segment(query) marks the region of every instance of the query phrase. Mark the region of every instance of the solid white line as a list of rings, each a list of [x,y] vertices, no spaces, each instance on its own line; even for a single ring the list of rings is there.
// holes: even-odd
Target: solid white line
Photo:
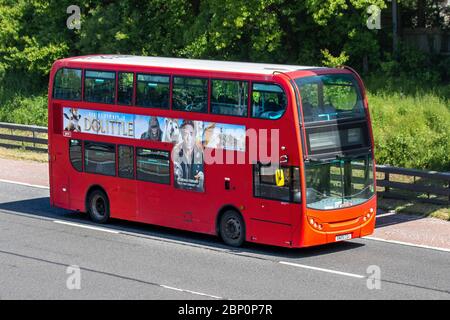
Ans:
[[[21,182],[13,181],[10,180],[0,179],[0,183],[1,182],[7,183],[20,185],[32,187],[44,189],[49,189],[49,187],[48,186],[38,185],[30,184]]]
[[[294,263],[282,261],[279,261],[280,264],[288,265],[306,269],[308,269],[325,272],[335,274],[352,277],[357,278],[365,278],[365,276],[360,275],[356,274],[348,273],[334,270],[321,268],[310,266]]]
[[[435,250],[446,252],[450,252],[450,249],[443,248],[430,246],[425,245],[421,245],[405,242],[393,240],[388,240],[380,238],[368,236],[362,238],[365,239],[383,242],[402,245],[408,246],[421,248]]]
[[[379,218],[388,216],[391,216],[397,214],[396,212],[386,212],[388,213],[378,214],[377,213],[376,217]]]
[[[223,298],[216,296],[202,293],[194,291],[183,289],[181,289],[164,285],[159,285],[162,287],[171,290],[173,290],[181,292],[185,292],[198,295],[210,297],[216,299],[223,299]]]
[[[53,222],[55,223],[72,226],[77,227],[94,230],[106,232],[110,233],[119,234],[120,232],[113,230],[91,226],[76,223],[66,222],[67,221],[54,220]]]
[[[172,290],[183,292],[185,290],[177,288],[164,285],[160,285],[161,287]]]

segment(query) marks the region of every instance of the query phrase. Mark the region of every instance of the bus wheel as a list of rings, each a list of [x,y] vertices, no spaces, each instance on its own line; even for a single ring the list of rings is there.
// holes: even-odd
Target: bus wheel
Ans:
[[[109,210],[109,201],[105,193],[102,190],[96,189],[89,193],[88,202],[88,211],[91,219],[95,222],[100,223],[104,223],[108,220],[110,215]]]
[[[245,239],[245,225],[241,215],[236,212],[237,211],[229,210],[223,214],[221,218],[219,227],[220,235],[222,239],[226,244],[231,246],[238,247],[242,245]]]

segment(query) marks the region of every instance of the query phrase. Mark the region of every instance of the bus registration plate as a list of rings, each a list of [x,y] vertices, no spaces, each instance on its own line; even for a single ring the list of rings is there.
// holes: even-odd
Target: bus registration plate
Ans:
[[[339,241],[348,240],[352,238],[352,234],[350,233],[348,234],[338,235],[335,237],[335,241]]]

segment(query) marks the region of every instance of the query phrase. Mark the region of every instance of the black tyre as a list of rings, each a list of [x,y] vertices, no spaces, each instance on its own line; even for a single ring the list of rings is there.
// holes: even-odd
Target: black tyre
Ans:
[[[90,217],[94,222],[99,223],[105,223],[109,220],[110,212],[109,201],[107,195],[101,190],[97,189],[90,192],[87,202],[87,207]]]
[[[238,212],[231,210],[227,210],[221,217],[219,224],[219,229],[220,235],[222,239],[226,244],[234,247],[238,247],[242,245],[245,240],[245,225],[242,217]]]

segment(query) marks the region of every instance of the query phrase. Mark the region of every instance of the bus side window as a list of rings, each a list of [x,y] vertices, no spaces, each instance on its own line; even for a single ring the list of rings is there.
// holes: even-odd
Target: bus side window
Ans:
[[[299,174],[299,167],[281,167],[284,173],[285,182],[284,186],[277,186],[275,176],[275,172],[278,166],[268,165],[264,165],[259,163],[254,165],[253,166],[253,177],[254,181],[253,185],[255,197],[290,202],[300,203],[301,199],[301,194]]]
[[[208,97],[208,79],[197,78],[181,77],[174,77],[173,84],[173,109],[183,111],[200,112],[207,113]]]
[[[165,184],[170,184],[170,167],[169,165],[170,153],[167,151],[151,149],[138,148],[136,149],[137,165],[137,179],[139,180],[158,183]]]
[[[119,72],[118,75],[118,98],[117,100],[118,104],[123,105],[132,105],[133,97],[134,78],[134,74],[133,73],[125,72]]]
[[[124,178],[130,178],[130,179],[134,178],[134,148],[130,146],[126,146],[120,145],[118,147],[118,176]]]
[[[136,102],[137,106],[147,107],[169,109],[170,76],[161,75],[141,74],[137,74]]]
[[[86,70],[85,73],[84,100],[89,102],[93,102],[111,104],[115,102],[115,91],[116,83],[115,85],[116,74],[115,72],[99,71]]]
[[[69,156],[71,163],[73,167],[76,171],[82,172],[82,144],[81,140],[70,140],[69,145]]]
[[[280,118],[283,114],[286,108],[287,103],[286,96],[283,90],[280,86],[274,84],[258,83],[253,83],[252,88],[252,117],[256,118],[269,119],[275,120]]]
[[[216,80],[212,80],[211,104],[212,113],[226,115],[247,116],[248,94],[248,81]]]
[[[53,98],[58,99],[81,101],[81,92],[82,84],[81,86],[82,77],[82,73],[81,69],[61,68],[56,72],[53,85]]]
[[[86,140],[85,145],[84,155],[85,165],[85,171],[91,173],[102,174],[104,175],[115,176],[116,168],[116,150],[115,145],[111,144],[104,143],[88,142]]]

